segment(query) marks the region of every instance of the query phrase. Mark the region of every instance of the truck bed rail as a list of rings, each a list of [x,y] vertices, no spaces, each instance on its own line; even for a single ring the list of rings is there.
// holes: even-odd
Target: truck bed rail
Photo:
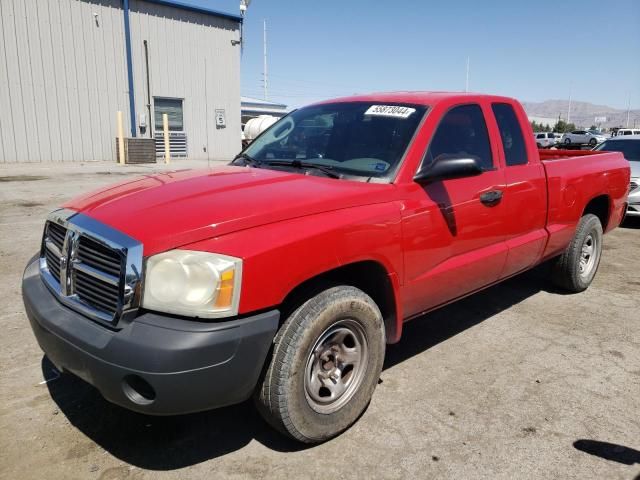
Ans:
[[[549,149],[539,149],[540,159],[544,161],[563,159],[581,156],[585,156],[592,155],[601,154],[604,153],[600,151],[586,150],[577,150],[555,149],[557,150]]]

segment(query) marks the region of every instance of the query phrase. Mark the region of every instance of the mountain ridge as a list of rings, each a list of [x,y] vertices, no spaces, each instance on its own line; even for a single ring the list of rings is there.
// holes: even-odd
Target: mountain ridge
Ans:
[[[599,105],[583,101],[571,101],[571,116],[570,121],[578,127],[583,127],[587,128],[592,125],[596,124],[595,117],[606,117],[608,121],[597,123],[601,127],[626,127],[627,117],[627,109],[619,109],[605,105]],[[561,118],[566,121],[568,112],[569,100],[555,99],[551,99],[540,102],[521,102],[526,112],[530,116],[536,116],[552,118]],[[633,109],[629,111],[629,127],[633,127],[635,122],[637,126],[640,126],[640,109]]]

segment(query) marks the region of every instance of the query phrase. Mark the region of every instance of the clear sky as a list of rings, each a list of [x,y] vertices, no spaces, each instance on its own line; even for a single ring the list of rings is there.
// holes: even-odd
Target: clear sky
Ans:
[[[470,91],[508,95],[527,102],[569,98],[626,109],[629,96],[632,108],[640,108],[640,0],[592,1],[457,0],[453,1],[327,0],[321,1],[253,0],[245,17],[245,46],[242,61],[242,94],[262,98],[262,21],[267,20],[269,99],[297,107],[315,100],[356,93],[396,90],[465,90],[466,59],[470,57]],[[185,0],[191,3],[233,13],[239,12],[239,0]]]

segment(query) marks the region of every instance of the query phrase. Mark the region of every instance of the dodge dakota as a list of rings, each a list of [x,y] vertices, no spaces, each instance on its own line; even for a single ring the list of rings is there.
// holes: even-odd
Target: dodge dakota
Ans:
[[[407,92],[356,96],[314,104],[291,113],[266,130],[228,165],[201,171],[176,171],[145,176],[75,198],[51,213],[44,226],[41,250],[25,268],[22,289],[26,312],[40,347],[60,372],[70,372],[94,385],[108,401],[145,414],[168,415],[206,410],[253,399],[269,424],[301,442],[320,443],[349,428],[367,407],[381,374],[386,345],[400,341],[404,322],[550,260],[553,283],[569,292],[582,292],[592,283],[602,256],[603,234],[617,227],[624,217],[630,178],[630,165],[619,152],[538,151],[523,107],[511,98],[478,94]]]

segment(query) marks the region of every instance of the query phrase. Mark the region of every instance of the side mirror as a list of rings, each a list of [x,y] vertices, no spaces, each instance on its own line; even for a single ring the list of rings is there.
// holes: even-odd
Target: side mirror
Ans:
[[[435,181],[466,177],[479,175],[483,172],[476,158],[457,156],[446,156],[440,155],[431,164],[419,170],[414,177],[414,181],[421,183],[426,183]]]

